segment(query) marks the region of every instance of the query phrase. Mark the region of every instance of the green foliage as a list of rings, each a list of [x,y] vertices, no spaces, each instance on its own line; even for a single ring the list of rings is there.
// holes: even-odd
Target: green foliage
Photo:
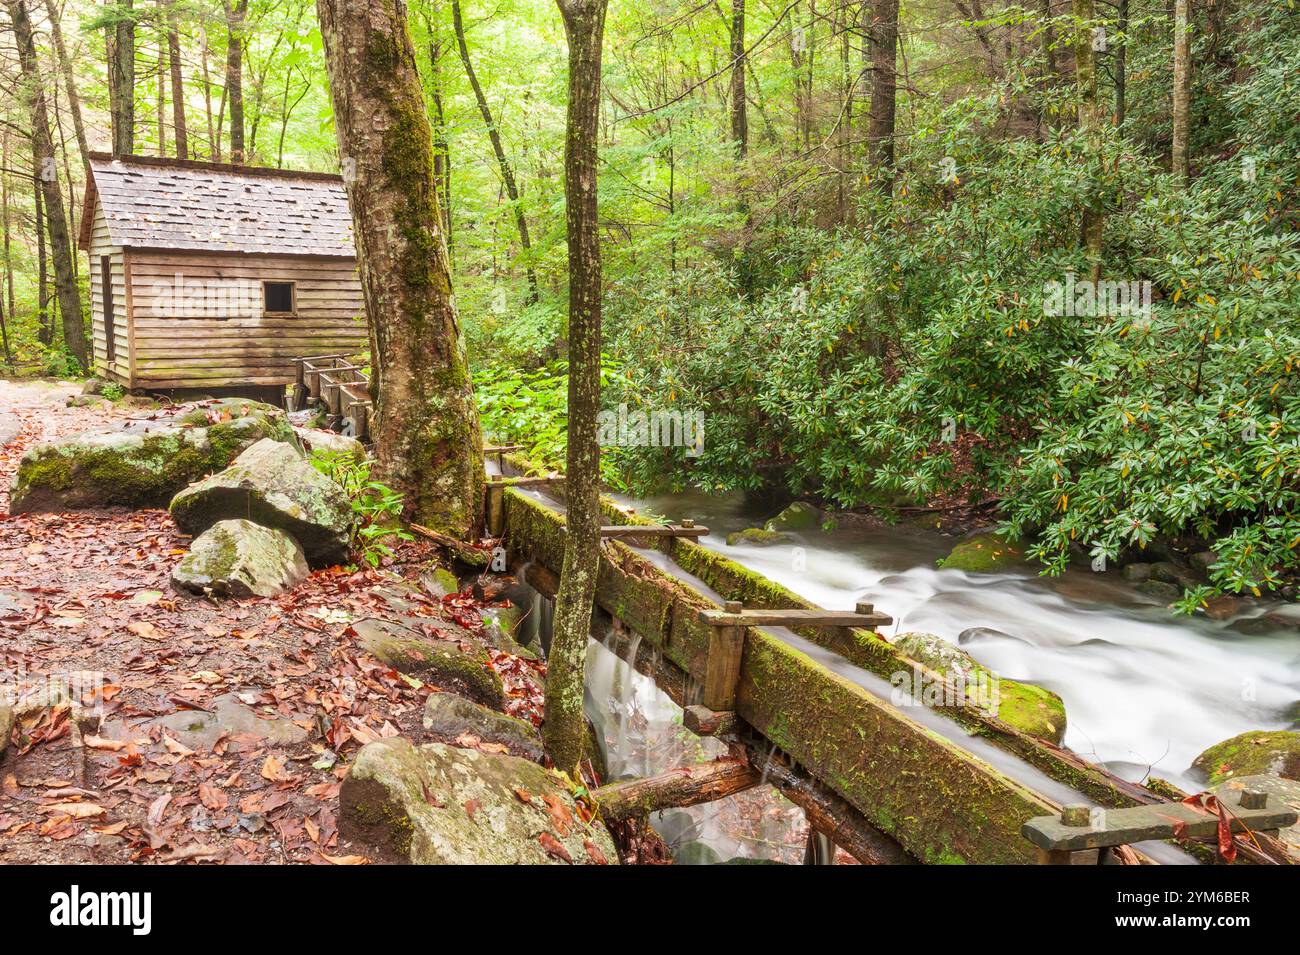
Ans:
[[[413,536],[402,528],[399,522],[403,504],[402,497],[390,488],[370,477],[371,465],[370,460],[360,460],[349,451],[317,451],[312,454],[311,462],[317,470],[329,477],[342,487],[358,520],[353,546],[364,563],[377,568],[384,558],[394,556],[390,542],[412,540]]]
[[[107,399],[114,402],[121,400],[125,396],[126,392],[123,386],[116,382],[108,382],[103,385],[99,393]]]

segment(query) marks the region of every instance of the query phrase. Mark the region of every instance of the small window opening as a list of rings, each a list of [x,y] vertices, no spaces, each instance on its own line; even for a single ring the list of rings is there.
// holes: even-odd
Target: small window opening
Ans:
[[[264,305],[266,314],[295,314],[295,283],[289,282],[264,282]]]

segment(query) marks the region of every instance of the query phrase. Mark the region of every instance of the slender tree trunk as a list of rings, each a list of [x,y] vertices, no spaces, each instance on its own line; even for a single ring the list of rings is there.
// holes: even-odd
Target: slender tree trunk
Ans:
[[[459,1],[452,0],[453,25],[461,58],[480,112],[484,120],[508,198],[512,206],[524,258],[528,263],[526,271],[529,288],[529,304],[535,303],[540,295],[534,267],[531,263],[531,242],[527,222],[513,169],[506,156],[498,128],[469,56]]]
[[[120,18],[113,29],[110,59],[110,99],[113,139],[113,156],[131,155],[134,151],[135,93],[135,25],[133,17],[133,0],[118,0]]]
[[[872,74],[873,78],[868,136],[872,163],[880,169],[882,188],[891,185],[895,158],[897,60],[899,0],[877,0],[873,13],[871,33]]]
[[[55,0],[46,0],[46,4],[56,56],[65,87],[80,155],[84,166],[88,168],[89,158],[89,150],[79,95],[77,91],[73,70],[65,45],[61,27],[61,19]]]
[[[456,311],[437,192],[432,177],[432,137],[403,0],[317,0],[339,143],[355,229],[363,291],[369,319],[376,417],[373,427],[378,476],[405,497],[404,517],[461,539],[477,539],[482,526],[484,479],[481,434],[462,333]]]
[[[1097,83],[1093,47],[1092,24],[1095,15],[1094,0],[1073,0],[1073,11],[1076,22],[1076,33],[1074,45],[1078,102],[1078,125],[1085,138],[1091,155],[1088,160],[1095,168],[1100,161],[1101,133],[1101,119],[1098,109]],[[1104,222],[1104,214],[1097,206],[1100,198],[1094,195],[1086,198],[1082,221],[1082,237],[1090,264],[1090,277],[1094,283],[1100,280]]]
[[[732,0],[732,15],[730,37],[731,71],[730,98],[731,137],[738,157],[744,159],[748,149],[748,122],[745,77],[746,66],[745,39],[745,0]]]
[[[441,5],[439,0],[433,0],[432,11],[426,15],[426,27],[429,39],[429,54],[434,115],[434,173],[440,196],[440,205],[444,218],[444,230],[453,264],[455,257],[454,235],[452,225],[451,182],[451,160],[445,112],[442,63],[443,49],[440,31]]]
[[[42,345],[52,345],[54,338],[52,322],[49,312],[47,235],[43,197],[40,185],[40,169],[33,170],[33,180],[35,227],[37,242],[37,271],[38,339]]]
[[[173,121],[176,155],[178,159],[185,160],[189,158],[188,136],[179,32],[179,19],[176,7],[176,0],[169,0],[167,7],[167,41],[169,69],[172,99]]]
[[[600,404],[601,308],[602,278],[597,197],[597,161],[603,32],[607,0],[557,0],[564,20],[569,47],[569,91],[565,156],[566,221],[569,259],[569,332],[568,439],[566,459],[566,527],[563,569],[555,609],[554,635],[549,656],[544,740],[556,767],[576,777],[585,738],[583,699],[585,658],[600,557],[599,456],[597,421]]]
[[[54,149],[31,23],[24,0],[7,0],[17,44],[23,81],[22,97],[28,109],[31,121],[33,155],[37,189],[42,197],[56,279],[56,286],[65,344],[71,355],[85,368],[89,368],[88,351],[80,298],[73,265],[73,254],[63,200],[58,180]]]
[[[1117,128],[1123,129],[1126,117],[1127,54],[1129,22],[1129,0],[1117,0],[1117,29],[1121,35],[1117,42],[1115,57],[1115,121]]]
[[[1191,68],[1190,47],[1189,0],[1174,0],[1174,40],[1171,168],[1174,175],[1185,180],[1189,175],[1190,72]]]
[[[228,31],[226,86],[230,117],[230,144],[231,162],[237,165],[245,163],[245,125],[243,86],[243,42],[248,0],[237,0],[233,5],[227,0],[226,6]]]
[[[6,126],[0,136],[0,204],[3,208],[3,254],[8,312],[13,316],[16,310],[15,301],[14,274],[12,258],[11,211],[9,196],[9,170],[10,166],[9,139],[9,130]]]
[[[205,112],[209,146],[209,158],[217,162],[221,162],[221,149],[218,125],[214,120],[214,115],[212,105],[212,82],[209,66],[210,48],[205,31],[202,41],[201,59],[204,90]]]
[[[166,86],[169,68],[167,58],[167,32],[164,26],[160,0],[160,5],[156,79],[157,85],[156,94],[156,118],[158,134],[158,153],[160,157],[167,157],[166,104]]]

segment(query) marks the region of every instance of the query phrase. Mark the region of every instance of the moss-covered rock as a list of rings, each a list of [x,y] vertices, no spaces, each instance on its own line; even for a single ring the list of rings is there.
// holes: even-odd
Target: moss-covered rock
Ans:
[[[309,569],[299,544],[284,531],[268,528],[241,519],[220,521],[194,540],[188,553],[172,573],[171,582],[178,589],[190,593],[241,598],[255,596],[274,596],[289,590],[308,577]]]
[[[363,648],[373,656],[394,669],[446,689],[458,692],[488,706],[502,706],[506,697],[501,676],[491,669],[488,655],[481,647],[461,648],[463,641],[454,639],[458,632],[451,630],[446,631],[451,639],[445,641],[429,639],[401,625],[381,620],[363,620],[352,624]]]
[[[1193,762],[1193,769],[1213,785],[1233,777],[1262,774],[1274,775],[1293,780],[1300,780],[1300,733],[1288,731],[1250,731],[1219,743],[1202,752]]]
[[[9,745],[15,718],[13,709],[8,703],[0,702],[0,758],[2,758]]]
[[[1023,732],[1058,744],[1063,740],[1067,725],[1065,708],[1060,696],[1038,685],[1003,679],[975,660],[970,654],[935,634],[913,632],[902,634],[892,640],[894,646],[909,658],[951,678],[959,677],[973,705],[992,712],[997,718]]]
[[[789,535],[780,531],[763,528],[749,528],[741,531],[729,533],[726,539],[727,544],[731,546],[740,546],[744,545],[757,546],[767,546],[789,542],[791,539]]]
[[[460,592],[460,582],[454,573],[445,568],[436,567],[422,575],[421,582],[425,589],[431,596],[438,598]]]
[[[483,864],[502,865],[618,863],[617,853],[608,833],[599,822],[583,823],[571,793],[558,775],[526,759],[433,743],[416,748],[402,738],[390,738],[369,743],[360,750],[340,788],[340,830],[344,836],[371,848],[382,860],[424,864]]]
[[[991,573],[1014,567],[1024,562],[1024,547],[1022,543],[993,532],[978,533],[958,543],[947,556],[938,563],[941,568],[959,570],[971,573]]]
[[[294,432],[308,454],[322,453],[347,457],[359,462],[364,461],[367,457],[364,446],[361,442],[354,438],[328,430],[300,427],[294,426]]]
[[[813,505],[806,502],[798,501],[791,504],[774,517],[765,523],[765,529],[769,531],[800,531],[813,529],[817,527],[821,519],[820,511]]]
[[[254,401],[234,404],[212,419],[205,410],[158,421],[137,421],[124,428],[86,432],[32,448],[22,457],[11,487],[10,513],[58,511],[107,506],[164,507],[176,492],[213,471],[226,467],[241,453],[260,440],[292,442],[296,440],[281,410]]]
[[[297,539],[310,565],[318,567],[343,562],[348,558],[356,519],[348,499],[338,485],[308,463],[290,444],[267,439],[258,442],[238,456],[230,467],[197,482],[174,496],[169,509],[178,526],[187,533],[199,534],[221,520],[246,518],[264,526],[284,530]]]
[[[437,741],[453,743],[466,735],[475,737],[481,741],[505,746],[512,754],[538,762],[543,760],[542,741],[537,729],[530,724],[452,693],[434,693],[426,701],[423,717],[423,726]]]

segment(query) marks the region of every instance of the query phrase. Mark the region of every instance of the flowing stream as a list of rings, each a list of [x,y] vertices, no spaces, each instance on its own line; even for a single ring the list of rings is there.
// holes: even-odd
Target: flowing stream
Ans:
[[[1112,574],[1071,569],[1059,578],[1038,577],[1031,567],[1005,573],[973,575],[934,567],[956,542],[952,537],[912,527],[850,528],[794,534],[788,544],[727,546],[726,533],[761,523],[736,497],[690,493],[621,502],[640,513],[692,519],[711,528],[701,542],[827,609],[851,609],[864,598],[896,620],[886,635],[921,629],[958,644],[1003,678],[1036,682],[1062,695],[1068,716],[1067,747],[1135,782],[1156,774],[1192,792],[1203,788],[1190,769],[1193,758],[1207,746],[1250,729],[1281,729],[1290,725],[1289,710],[1300,697],[1300,631],[1260,623],[1264,614],[1294,615],[1296,607],[1257,604],[1239,618],[1222,621],[1177,617]],[[602,736],[612,777],[650,773],[716,754],[680,726],[680,711],[655,686],[594,640],[588,666],[587,707]],[[798,810],[771,801],[737,808],[746,795],[652,820],[671,843],[697,841],[721,859],[736,855],[792,861],[799,824]],[[1057,803],[1091,801],[983,739],[972,736],[939,712],[911,706],[907,715]],[[765,628],[832,669],[888,701],[892,688],[885,680],[781,628]],[[711,598],[722,599],[655,549],[641,554]],[[1146,843],[1141,847],[1161,862],[1184,865],[1191,859],[1170,845]],[[737,838],[737,817],[751,824],[749,835]],[[529,494],[562,511],[563,507],[543,492]]]

